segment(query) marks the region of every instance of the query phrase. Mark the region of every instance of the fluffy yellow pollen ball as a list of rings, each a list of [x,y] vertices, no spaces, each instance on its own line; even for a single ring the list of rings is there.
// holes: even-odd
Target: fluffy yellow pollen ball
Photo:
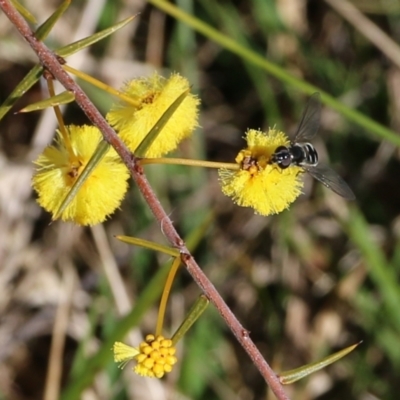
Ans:
[[[35,162],[36,170],[32,180],[32,185],[38,196],[37,202],[46,210],[55,215],[76,181],[93,155],[102,138],[100,131],[94,126],[72,126],[66,126],[65,135],[58,131],[55,145],[47,147]],[[85,181],[71,201],[64,210],[59,217],[64,221],[70,221],[80,225],[93,225],[102,222],[118,208],[127,190],[129,174],[127,169],[118,156],[114,149],[110,148]]]
[[[219,174],[222,191],[226,195],[232,198],[235,203],[240,206],[253,208],[257,214],[266,216],[279,213],[289,207],[301,193],[303,183],[298,176],[304,171],[301,167],[293,166],[283,169],[271,162],[271,158],[278,146],[289,146],[289,141],[284,133],[271,128],[267,133],[250,129],[246,134],[247,148],[240,151],[236,158],[236,162],[241,166],[239,170],[220,169]]]
[[[106,117],[108,121],[118,132],[121,138],[133,153],[145,137],[176,99],[185,92],[190,90],[190,85],[187,79],[178,74],[173,74],[167,79],[154,72],[152,76],[144,78],[135,79],[126,84],[122,91],[127,97],[131,98],[132,104],[122,103],[113,107]],[[189,93],[172,115],[155,140],[146,151],[145,156],[151,158],[160,157],[175,149],[181,141],[191,135],[193,131],[198,125],[198,107],[200,103],[199,98]]]

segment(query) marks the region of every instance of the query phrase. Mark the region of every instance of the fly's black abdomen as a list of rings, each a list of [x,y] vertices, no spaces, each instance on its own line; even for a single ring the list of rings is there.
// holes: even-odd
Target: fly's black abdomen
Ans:
[[[291,146],[291,150],[292,158],[293,162],[298,165],[311,166],[316,166],[318,163],[318,156],[317,152],[312,144],[308,143],[296,143]]]
[[[307,157],[306,155],[307,164],[310,165],[316,166],[318,163],[318,154],[316,150],[312,144],[306,143],[305,146]]]

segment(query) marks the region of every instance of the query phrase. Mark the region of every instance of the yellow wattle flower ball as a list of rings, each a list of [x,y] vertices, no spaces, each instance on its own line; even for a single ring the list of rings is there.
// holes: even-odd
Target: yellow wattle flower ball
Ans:
[[[238,171],[223,169],[219,170],[220,183],[224,194],[232,198],[237,205],[253,208],[256,213],[265,216],[278,213],[288,208],[291,203],[300,195],[303,183],[298,177],[304,170],[300,167],[293,165],[283,170],[271,161],[271,157],[278,146],[288,146],[290,142],[286,135],[282,132],[271,128],[267,133],[251,129],[246,134],[247,148],[240,151],[235,161],[241,166]]]
[[[126,363],[133,359],[137,360],[137,365],[133,368],[134,372],[141,376],[148,377],[162,378],[167,373],[171,372],[173,365],[177,363],[177,358],[175,357],[176,349],[173,345],[172,340],[166,339],[161,335],[156,336],[151,334],[146,336],[145,341],[141,342],[138,349],[120,342],[115,342],[113,349],[115,362],[119,363],[122,368],[126,365]]]
[[[128,83],[122,91],[127,96],[137,105],[127,104],[121,104],[113,107],[106,117],[108,121],[118,132],[121,138],[133,153],[144,138],[168,108],[182,93],[190,88],[188,80],[178,74],[173,74],[167,79],[155,73],[151,77],[134,79]],[[175,149],[182,140],[190,135],[198,125],[198,107],[200,102],[197,97],[189,93],[163,128],[159,135],[146,152],[145,156],[151,158],[160,157]]]
[[[57,212],[62,202],[70,191],[74,183],[89,161],[102,138],[100,131],[94,126],[71,126],[66,127],[68,135],[66,138],[57,130],[56,145],[48,146],[35,162],[37,168],[31,184],[38,195],[38,203],[46,210],[54,214]],[[118,156],[114,149],[110,148],[106,154],[84,183],[75,196],[60,216],[63,221],[71,221],[80,225],[93,225],[104,221],[120,204],[127,190],[129,174],[127,169]]]
[[[170,339],[166,339],[162,336],[147,335],[145,341],[140,344],[139,348],[140,354],[134,357],[138,363],[134,368],[134,371],[139,375],[149,377],[163,378],[164,374],[172,371],[173,365],[177,362],[177,358],[175,356],[176,350]]]

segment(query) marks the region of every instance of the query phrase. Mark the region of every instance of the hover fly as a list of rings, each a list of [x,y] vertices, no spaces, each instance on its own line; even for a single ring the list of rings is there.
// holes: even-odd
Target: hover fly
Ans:
[[[308,142],[316,135],[319,126],[321,110],[320,94],[316,91],[310,98],[307,104],[293,141],[287,146],[279,146],[272,156],[271,161],[277,164],[280,168],[285,169],[293,165],[299,166],[324,185],[339,195],[348,200],[354,200],[355,196],[351,189],[337,173],[328,166],[322,166],[318,164],[318,155],[316,150],[312,144]]]

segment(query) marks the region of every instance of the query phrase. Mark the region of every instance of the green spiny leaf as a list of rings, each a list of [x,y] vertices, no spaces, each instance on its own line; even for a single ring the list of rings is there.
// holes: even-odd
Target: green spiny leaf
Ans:
[[[279,374],[279,379],[282,384],[291,384],[337,361],[348,354],[356,348],[361,342],[354,345],[348,347],[333,354],[328,356],[317,362],[308,364],[296,369],[290,370]]]
[[[19,113],[22,113],[36,111],[46,109],[46,108],[58,106],[63,104],[67,104],[75,100],[75,97],[73,93],[68,91],[65,91],[57,95],[38,102],[32,104],[20,110]]]
[[[53,219],[54,220],[58,219],[75,196],[83,184],[100,162],[111,146],[105,141],[101,141],[97,147],[96,150],[86,166],[75,182],[70,191],[63,201],[56,213],[54,214]]]
[[[182,323],[173,336],[172,339],[173,344],[176,344],[186,333],[196,321],[200,317],[207,307],[209,303],[208,298],[204,295],[200,295],[190,310]]]
[[[44,40],[48,35],[55,24],[60,18],[68,8],[71,2],[71,0],[65,0],[48,19],[36,30],[35,35],[38,40]]]
[[[17,10],[25,19],[34,24],[38,23],[37,22],[35,17],[23,6],[17,1],[15,0],[11,0],[11,2],[13,5]]]
[[[119,235],[120,236],[116,236],[117,239],[125,243],[126,243],[138,246],[149,249],[169,255],[175,257],[179,257],[179,252],[177,249],[167,246],[162,245],[154,242],[139,238]]]
[[[168,108],[145,137],[144,138],[136,149],[134,154],[139,157],[145,157],[146,152],[158,136],[163,128],[186,97],[190,90],[187,90],[181,94]]]
[[[71,55],[103,39],[112,34],[126,25],[136,17],[134,16],[126,19],[104,30],[94,34],[86,38],[77,41],[56,50],[55,53],[62,57],[66,57]]]
[[[22,96],[28,90],[38,81],[41,76],[43,72],[43,68],[39,65],[33,67],[29,72],[15,88],[12,92],[3,103],[0,107],[0,121],[4,116]]]

